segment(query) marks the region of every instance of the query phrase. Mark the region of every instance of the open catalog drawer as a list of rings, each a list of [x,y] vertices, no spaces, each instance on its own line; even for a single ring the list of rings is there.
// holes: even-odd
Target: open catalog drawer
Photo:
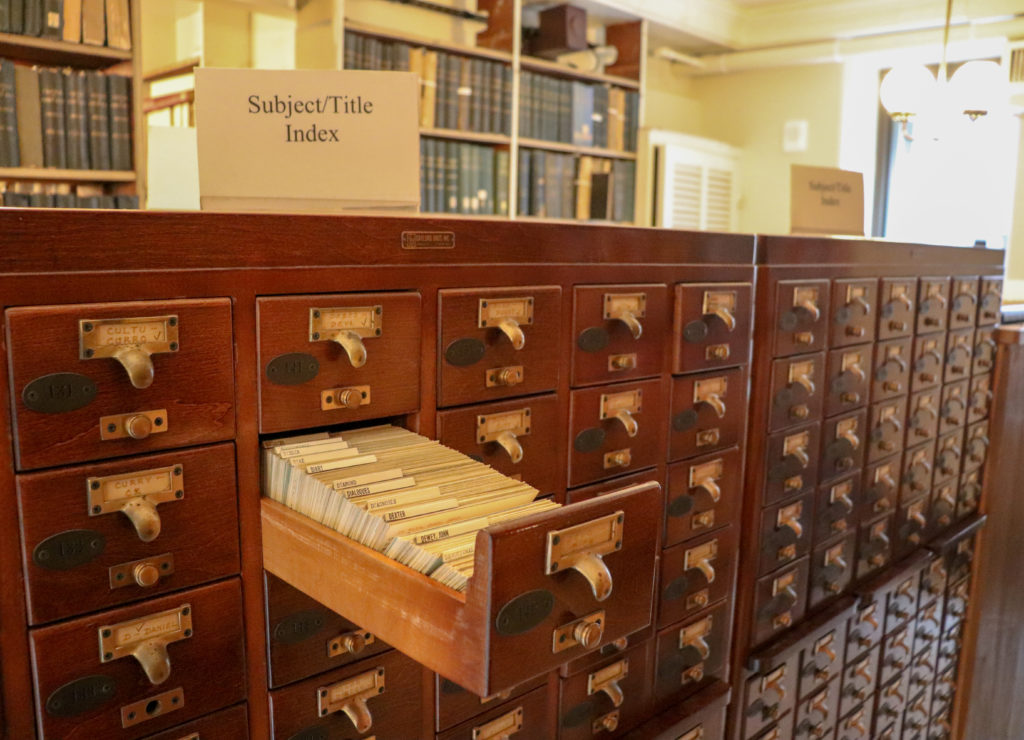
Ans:
[[[486,527],[477,534],[473,573],[465,592],[458,592],[268,498],[262,501],[264,568],[431,669],[480,696],[490,696],[650,625],[662,502],[660,485],[648,482],[575,504]]]

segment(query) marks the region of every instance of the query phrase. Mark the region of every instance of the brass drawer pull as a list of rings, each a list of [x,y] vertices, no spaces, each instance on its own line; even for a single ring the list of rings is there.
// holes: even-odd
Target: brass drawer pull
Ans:
[[[629,330],[634,340],[639,340],[644,330],[639,319],[645,317],[646,311],[646,293],[635,293],[633,294],[605,294],[603,316],[604,320],[617,320],[623,323]]]
[[[588,676],[587,695],[591,696],[597,693],[606,693],[615,708],[621,707],[625,698],[620,682],[628,676],[629,666],[629,659],[624,659],[592,673]]]
[[[310,308],[309,342],[330,341],[341,346],[353,368],[362,368],[367,360],[367,352],[363,339],[382,336],[382,306],[316,308]]]
[[[372,728],[373,718],[367,703],[369,699],[384,693],[386,684],[384,667],[380,667],[343,681],[317,689],[318,714],[322,717],[341,711],[351,720],[358,733],[365,733]]]
[[[118,624],[99,627],[98,632],[101,664],[129,656],[133,657],[139,662],[151,684],[158,685],[166,681],[172,672],[167,646],[171,643],[191,638],[193,634],[191,605],[185,604],[180,607]]]
[[[153,382],[155,373],[151,354],[178,352],[178,317],[174,315],[151,317],[139,317],[115,319],[85,319],[79,321],[79,350],[80,360],[110,358],[119,362],[125,370],[134,388],[147,389]]]
[[[523,707],[519,706],[511,711],[485,724],[472,729],[472,740],[506,740],[520,731],[523,725]]]
[[[560,530],[548,532],[545,572],[549,575],[568,569],[576,570],[586,579],[596,600],[604,601],[611,595],[613,586],[612,576],[602,556],[621,550],[624,512],[618,511],[605,516]]]
[[[132,523],[140,540],[144,542],[151,542],[159,536],[162,524],[157,508],[159,504],[184,498],[183,465],[172,465],[166,467],[104,477],[88,478],[86,482],[88,513],[90,517],[121,511]]]

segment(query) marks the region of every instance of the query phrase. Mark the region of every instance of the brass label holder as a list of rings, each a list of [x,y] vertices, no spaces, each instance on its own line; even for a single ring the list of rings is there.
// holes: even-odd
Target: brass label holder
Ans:
[[[166,553],[111,566],[108,571],[110,590],[114,590],[133,585],[143,588],[149,588],[154,586],[162,579],[174,574],[174,557],[172,553]]]
[[[711,562],[717,558],[718,546],[718,540],[714,539],[710,541],[686,550],[684,554],[684,570],[697,569],[703,574],[708,584],[714,583],[716,576],[716,572]]]
[[[120,709],[122,728],[128,729],[148,720],[153,719],[184,708],[185,702],[183,689],[179,687],[172,690],[125,705]],[[198,732],[183,739],[199,738]]]
[[[646,293],[608,293],[603,296],[603,320],[617,320],[626,325],[634,339],[641,339],[643,328],[639,319],[646,317]]]
[[[170,676],[171,668],[167,647],[171,643],[191,638],[193,634],[191,605],[186,603],[179,607],[114,625],[102,626],[98,629],[100,662],[104,664],[126,657],[134,657],[140,664],[152,685],[162,684]]]
[[[524,453],[522,446],[518,438],[531,434],[531,410],[528,406],[520,409],[497,413],[477,416],[476,427],[476,441],[481,445],[492,442],[498,443],[506,452],[513,463],[517,464],[522,461]]]
[[[799,462],[802,468],[806,468],[810,462],[810,458],[807,450],[810,444],[810,433],[806,431],[796,434],[790,435],[784,438],[783,447],[783,457],[795,457]]]
[[[737,291],[705,291],[703,295],[702,308],[702,314],[707,317],[716,316],[724,323],[730,333],[735,329],[736,323],[735,315],[737,303]]]
[[[855,417],[844,419],[837,423],[835,434],[836,439],[845,439],[851,446],[854,451],[860,447],[860,439],[855,432],[858,430],[858,419]]]
[[[815,385],[811,379],[815,369],[815,363],[812,359],[807,361],[793,362],[789,364],[787,380],[790,385],[797,384],[803,386],[809,395],[813,395],[816,389]]]
[[[597,693],[604,693],[611,699],[613,706],[617,708],[621,706],[625,698],[620,683],[628,676],[629,668],[629,659],[623,659],[588,675],[587,692],[588,697]]]
[[[357,630],[341,634],[327,642],[327,654],[330,659],[342,655],[356,655],[362,652],[366,647],[375,643],[375,637],[371,632]]]
[[[588,650],[595,649],[600,644],[606,622],[604,610],[599,610],[581,618],[560,626],[553,631],[552,638],[552,653],[556,654],[579,645]]]
[[[472,729],[472,740],[507,740],[522,729],[524,712],[523,707],[519,706],[504,715]]]
[[[677,738],[677,740],[704,740],[705,735],[703,725],[699,725],[699,726],[685,733]]]
[[[803,513],[803,501],[799,501],[779,509],[776,519],[776,529],[789,528],[795,535],[798,538],[802,537],[804,530],[800,520]]]
[[[367,352],[363,339],[382,337],[382,305],[373,306],[320,308],[316,307],[309,308],[309,342],[331,341],[339,345],[345,351],[351,365],[355,368],[363,367],[367,359]]]
[[[701,656],[702,660],[706,660],[710,655],[710,647],[707,642],[706,638],[711,635],[713,628],[713,616],[709,615],[696,623],[680,628],[679,635],[678,648],[681,650],[689,646],[695,647]]]
[[[163,316],[121,318],[115,319],[83,319],[79,321],[79,357],[83,360],[111,358],[117,360],[125,370],[133,387],[140,389],[148,388],[154,380],[153,354],[178,352],[179,346],[179,333],[178,318],[175,314]]]
[[[367,385],[354,386],[334,388],[321,391],[320,398],[321,411],[354,409],[371,404],[371,387]]]
[[[694,385],[693,400],[694,405],[706,404],[712,408],[720,420],[725,416],[727,409],[724,399],[728,389],[728,382],[726,377],[707,378],[695,381]]]
[[[563,529],[548,532],[545,565],[545,573],[549,575],[569,569],[576,570],[588,581],[596,601],[604,601],[611,595],[613,586],[611,573],[603,560],[603,556],[621,550],[624,512],[620,511]]]
[[[166,409],[151,410],[125,413],[100,417],[99,424],[101,441],[119,440],[128,438],[139,440],[146,439],[151,435],[168,431],[169,421]]]
[[[689,470],[689,488],[702,488],[709,494],[713,502],[718,503],[721,498],[721,489],[719,483],[724,474],[724,461],[721,457],[698,465],[691,466]]]
[[[820,309],[818,305],[819,297],[819,291],[817,287],[811,287],[805,286],[794,288],[792,305],[796,308],[801,308],[807,311],[811,316],[813,321],[817,322],[820,317]]]
[[[338,712],[343,712],[352,722],[358,733],[365,733],[372,727],[373,719],[367,703],[369,699],[384,693],[386,687],[385,670],[382,666],[354,677],[317,689],[317,699],[318,715],[322,717]]]
[[[165,467],[109,476],[87,478],[86,485],[88,516],[93,517],[120,511],[126,515],[132,523],[140,539],[144,542],[152,542],[161,532],[161,520],[156,508],[159,504],[182,499],[184,495],[183,465],[173,465]]]
[[[478,313],[478,328],[497,328],[509,339],[515,351],[521,350],[525,345],[525,335],[521,327],[534,324],[534,299],[530,297],[508,297],[506,298],[487,298],[479,300]]]
[[[621,422],[628,436],[632,438],[638,434],[639,427],[634,415],[640,413],[642,409],[643,392],[640,388],[627,391],[609,394],[602,394],[600,399],[599,416],[600,420],[615,419]]]

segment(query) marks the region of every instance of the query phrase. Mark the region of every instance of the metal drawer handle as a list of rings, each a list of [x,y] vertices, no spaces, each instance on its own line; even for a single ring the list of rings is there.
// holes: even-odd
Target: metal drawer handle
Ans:
[[[638,433],[639,429],[638,423],[629,409],[619,409],[613,417],[621,422],[627,434],[631,438],[635,437]]]
[[[346,330],[340,330],[329,335],[328,339],[340,345],[344,350],[353,368],[360,368],[365,365],[367,358],[367,353],[366,348],[361,337],[354,332]]]
[[[637,340],[641,338],[643,331],[642,324],[634,313],[628,310],[624,310],[614,314],[611,318],[622,322],[629,330],[634,339]]]
[[[515,319],[507,318],[498,322],[497,327],[507,336],[515,350],[521,350],[525,345],[525,335],[519,323]]]
[[[821,314],[820,309],[812,300],[806,299],[796,304],[796,308],[806,310],[812,316],[812,321],[817,322],[820,318]]]
[[[694,488],[703,488],[711,497],[714,503],[719,502],[721,498],[721,489],[716,480],[712,475],[708,474],[695,483]]]
[[[735,329],[736,323],[735,317],[731,310],[726,306],[716,306],[713,311],[704,315],[717,316],[725,324],[728,331],[731,332]]]
[[[517,464],[522,461],[524,454],[522,446],[514,432],[506,430],[500,433],[495,440],[508,454],[512,463]]]

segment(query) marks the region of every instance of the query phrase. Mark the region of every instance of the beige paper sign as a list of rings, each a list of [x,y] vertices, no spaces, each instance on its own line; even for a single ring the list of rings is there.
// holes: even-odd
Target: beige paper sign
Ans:
[[[791,165],[791,233],[842,235],[864,235],[864,189],[862,173],[830,168]]]
[[[201,68],[196,70],[196,123],[198,142],[200,202],[203,210],[249,210],[295,212],[333,212],[356,209],[416,210],[419,199],[418,79],[408,72],[299,70],[295,71]]]

